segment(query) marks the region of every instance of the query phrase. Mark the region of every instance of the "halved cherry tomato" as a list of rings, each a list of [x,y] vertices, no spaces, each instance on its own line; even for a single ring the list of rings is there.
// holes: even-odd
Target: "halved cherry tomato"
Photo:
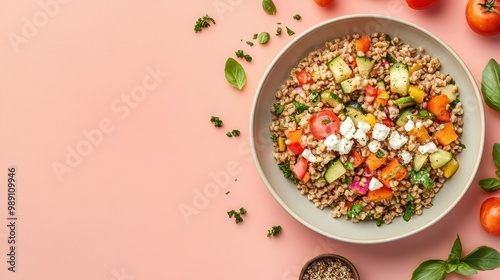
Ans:
[[[480,222],[484,230],[488,233],[496,236],[500,236],[500,197],[490,197],[483,202],[480,209]]]
[[[340,126],[340,121],[336,114],[332,111],[328,109],[324,109],[314,114],[313,114],[309,121],[309,128],[311,133],[314,138],[318,140],[322,140],[333,134],[338,133]]]
[[[293,166],[292,171],[297,178],[297,179],[302,180],[303,180],[308,168],[308,162],[306,158],[301,157],[299,161]]]
[[[488,36],[492,36],[500,33],[500,1],[490,0],[469,0],[466,7],[466,19],[468,24],[472,30],[481,35]]]
[[[406,0],[407,3],[410,8],[418,10],[424,9],[429,7],[437,3],[440,0]]]
[[[301,70],[296,76],[297,79],[299,83],[299,85],[302,85],[312,83],[313,81],[312,75],[304,69],[305,70]]]
[[[365,95],[369,96],[374,97],[378,96],[378,88],[373,86],[369,84],[366,86],[365,87]]]
[[[333,1],[334,0],[313,0],[317,3],[316,4],[322,7],[325,7],[330,5]]]
[[[392,123],[390,119],[388,118],[384,119],[382,122],[385,126],[390,127],[392,127]]]
[[[369,50],[370,46],[370,39],[367,35],[361,37],[355,41],[355,49],[364,53],[365,53]]]

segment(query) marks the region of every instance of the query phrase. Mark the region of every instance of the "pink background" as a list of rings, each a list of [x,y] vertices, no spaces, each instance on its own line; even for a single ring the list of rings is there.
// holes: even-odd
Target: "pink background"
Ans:
[[[500,37],[483,37],[471,32],[464,18],[465,0],[443,0],[433,8],[423,11],[410,10],[403,0],[379,0],[337,1],[329,8],[321,8],[311,0],[274,0],[279,12],[274,16],[265,15],[258,0],[71,1],[67,0],[1,1],[0,6],[0,136],[0,181],[6,187],[0,187],[0,279],[93,279],[97,280],[196,279],[295,279],[306,260],[320,253],[336,253],[349,258],[357,267],[363,280],[408,279],[419,264],[427,259],[446,259],[458,233],[466,253],[483,244],[500,250],[500,238],[485,234],[478,221],[479,207],[486,198],[496,195],[483,192],[477,184],[478,179],[494,176],[495,168],[491,158],[492,144],[500,141],[499,114],[486,107],[487,130],[482,164],[473,184],[461,202],[442,220],[425,231],[404,239],[380,245],[356,245],[329,239],[310,230],[297,222],[278,205],[264,185],[254,167],[250,149],[249,126],[251,106],[260,78],[271,61],[292,38],[284,32],[280,37],[274,36],[278,21],[298,34],[318,23],[337,16],[361,13],[375,13],[400,17],[428,29],[449,44],[464,60],[479,84],[482,70],[490,58],[499,60]],[[17,273],[7,272],[7,167],[17,167]],[[240,60],[247,73],[248,82],[242,91],[235,90],[224,80],[224,61],[241,48],[254,58],[250,63]],[[206,13],[214,18],[217,24],[196,34],[193,29],[195,21]],[[245,42],[261,31],[271,32],[271,41],[266,45],[248,46]],[[236,225],[225,212],[242,207],[248,210],[243,223]],[[467,279],[499,279],[500,270],[479,273]],[[267,238],[267,229],[280,224],[284,229],[278,237]],[[224,120],[224,127],[218,130],[209,121],[212,114]],[[233,128],[241,131],[240,138],[228,138],[224,134]],[[466,279],[452,273],[447,279]],[[299,22],[292,18],[297,12],[303,17]],[[66,167],[55,173],[54,165]]]

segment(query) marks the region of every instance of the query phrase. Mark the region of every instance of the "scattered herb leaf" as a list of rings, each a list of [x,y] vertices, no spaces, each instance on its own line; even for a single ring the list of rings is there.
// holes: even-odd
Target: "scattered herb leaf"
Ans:
[[[271,15],[275,15],[277,11],[277,9],[273,1],[271,0],[263,0],[262,3],[263,10],[268,14]]]
[[[295,14],[293,17],[293,19],[297,20],[301,20],[301,15],[299,14]]]
[[[381,158],[385,157],[385,153],[381,150],[378,150],[375,155],[376,155],[377,158]]]
[[[222,127],[223,123],[223,122],[220,118],[215,116],[211,116],[210,122],[211,121],[214,125],[216,127]]]
[[[228,58],[225,64],[225,70],[224,68],[226,80],[234,87],[241,90],[244,86],[246,82],[246,75],[244,70],[242,66],[234,59],[230,57],[231,58]]]
[[[239,211],[240,212],[238,212],[234,210],[228,211],[227,213],[229,217],[230,218],[234,217],[235,219],[235,223],[238,224],[242,222],[243,222],[243,218],[240,216],[247,212],[245,208],[241,207]]]
[[[417,172],[414,170],[411,171],[411,180],[416,184],[422,184],[428,190],[430,190],[434,184],[434,182],[430,176],[430,172],[428,169],[424,169]]]
[[[248,44],[246,45],[253,46],[254,44],[254,43],[250,41],[245,42]]]
[[[493,178],[488,178],[486,179],[481,179],[479,182],[480,187],[487,192],[494,192],[500,189],[500,180]]]
[[[347,216],[350,218],[356,217],[356,216],[360,214],[364,207],[365,206],[361,203],[354,203],[353,205],[352,203],[351,209],[347,212]]]
[[[481,89],[485,102],[489,107],[495,111],[500,113],[500,65],[492,57],[489,61],[483,70],[482,74],[481,85]]]
[[[270,34],[267,32],[261,32],[258,36],[258,41],[260,44],[264,44],[268,43],[270,38]]]
[[[309,106],[306,105],[296,101],[294,101],[292,102],[295,107],[298,114],[299,114],[309,109]]]
[[[251,62],[252,61],[252,57],[250,55],[246,54],[245,54],[243,50],[239,50],[235,52],[237,57],[240,58],[244,58],[247,62]]]
[[[211,23],[215,25],[216,23],[214,19],[210,17],[206,14],[206,15],[196,21],[194,28],[195,33],[201,32],[203,28],[207,28],[210,26],[210,22]]]
[[[290,36],[292,36],[296,33],[294,31],[287,27],[286,26],[287,34]]]
[[[280,36],[282,32],[282,28],[281,27],[277,27],[276,34],[276,36]]]
[[[273,226],[272,229],[268,230],[267,237],[276,236],[281,232],[282,228],[280,225],[276,225],[278,226]]]

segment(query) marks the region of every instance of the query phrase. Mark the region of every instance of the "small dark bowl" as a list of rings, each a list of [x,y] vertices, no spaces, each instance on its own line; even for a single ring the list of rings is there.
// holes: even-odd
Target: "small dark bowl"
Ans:
[[[303,267],[300,274],[299,279],[299,280],[303,280],[305,275],[306,275],[308,268],[318,263],[330,260],[335,261],[339,261],[343,264],[350,269],[352,275],[352,279],[356,280],[360,280],[359,274],[356,268],[355,267],[349,260],[342,256],[334,254],[323,254],[315,257],[309,260]]]

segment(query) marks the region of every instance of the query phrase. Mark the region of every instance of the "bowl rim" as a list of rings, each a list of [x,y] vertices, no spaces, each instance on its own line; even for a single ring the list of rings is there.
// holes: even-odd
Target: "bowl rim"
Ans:
[[[350,260],[343,256],[337,254],[331,253],[325,253],[316,256],[308,260],[303,266],[299,275],[299,280],[303,280],[302,279],[308,267],[315,262],[325,259],[334,259],[339,260],[349,267],[352,273],[355,280],[359,280],[360,278],[359,273],[357,269],[353,263]]]
[[[302,218],[290,208],[272,187],[260,163],[256,148],[255,140],[257,136],[254,130],[256,117],[255,112],[264,84],[271,71],[279,60],[284,56],[288,49],[310,33],[317,29],[330,24],[347,20],[360,19],[388,20],[405,25],[418,30],[436,41],[439,45],[443,46],[462,68],[474,89],[474,94],[479,94],[478,110],[480,121],[480,138],[484,141],[480,141],[478,148],[479,155],[482,155],[484,149],[485,125],[484,106],[483,106],[479,88],[470,70],[465,64],[458,54],[444,41],[426,29],[409,21],[397,17],[377,14],[362,13],[335,17],[316,24],[304,31],[283,47],[270,63],[262,75],[256,91],[252,105],[250,117],[250,145],[255,166],[259,174],[261,179],[274,198],[288,214],[305,226],[315,232],[327,237],[344,242],[360,244],[379,244],[402,239],[420,232],[437,223],[453,209],[463,197],[468,190],[474,179],[480,164],[481,156],[476,158],[474,164],[471,175],[466,181],[466,185],[451,204],[447,208],[428,223],[418,228],[396,236],[388,237],[375,240],[357,240],[338,236],[314,226]]]

